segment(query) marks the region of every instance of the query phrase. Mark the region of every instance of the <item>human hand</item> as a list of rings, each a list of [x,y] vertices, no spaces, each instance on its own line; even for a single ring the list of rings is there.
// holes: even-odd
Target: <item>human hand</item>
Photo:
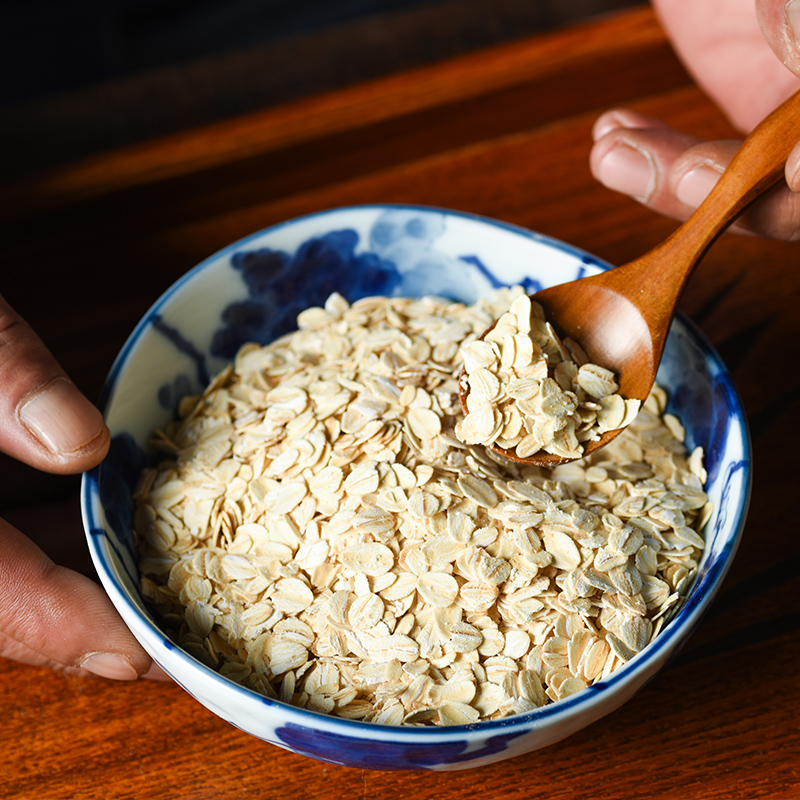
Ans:
[[[800,86],[800,0],[666,0],[653,0],[654,6],[676,50],[701,87],[717,102],[735,126],[747,132]],[[678,219],[686,219],[710,191],[738,148],[738,141],[705,141],[676,131],[659,121],[624,108],[605,112],[595,123],[590,163],[594,176],[609,188],[626,193],[659,212]],[[787,161],[786,182],[746,212],[731,229],[780,239],[800,239],[800,144]]]
[[[0,656],[18,661],[57,668],[69,673],[97,675],[126,681],[147,674],[157,678],[163,675],[128,630],[101,587],[85,576],[53,563],[35,543],[6,521],[0,519]],[[0,451],[45,472],[62,474],[79,473],[98,464],[108,451],[109,433],[98,410],[76,388],[25,321],[0,296]],[[59,520],[62,535],[69,526],[69,521]]]

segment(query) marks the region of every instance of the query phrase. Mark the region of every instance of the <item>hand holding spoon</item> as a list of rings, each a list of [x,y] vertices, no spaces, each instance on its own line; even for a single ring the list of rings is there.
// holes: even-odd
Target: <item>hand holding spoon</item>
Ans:
[[[542,306],[546,318],[560,335],[578,341],[592,361],[616,373],[621,396],[645,401],[653,386],[671,323],[682,291],[694,269],[716,238],[752,203],[776,184],[783,175],[787,159],[800,137],[800,95],[798,91],[760,123],[747,137],[709,195],[685,223],[656,248],[623,266],[592,276],[544,289],[531,297]],[[542,451],[522,459],[512,451],[492,446],[499,454],[516,462],[549,467],[570,460]],[[584,456],[609,443],[622,429],[604,432],[598,440],[585,443]],[[462,408],[467,413],[468,384],[462,378],[459,391]]]

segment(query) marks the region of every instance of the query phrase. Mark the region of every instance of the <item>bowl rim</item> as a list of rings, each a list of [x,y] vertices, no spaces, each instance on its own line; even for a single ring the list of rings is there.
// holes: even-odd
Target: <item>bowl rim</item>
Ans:
[[[743,489],[731,514],[735,514],[736,524],[719,553],[696,578],[690,592],[674,615],[647,647],[605,678],[570,696],[535,709],[499,719],[445,727],[408,726],[352,720],[296,706],[260,694],[227,678],[200,662],[169,639],[149,614],[145,616],[115,579],[115,571],[99,541],[108,541],[101,522],[102,510],[99,501],[99,465],[83,474],[81,490],[81,508],[89,549],[102,584],[129,627],[143,625],[148,635],[157,639],[180,660],[181,666],[216,684],[217,688],[277,709],[288,716],[286,721],[331,729],[340,728],[343,736],[360,732],[374,739],[412,742],[421,738],[441,741],[462,740],[471,733],[503,732],[542,727],[555,718],[561,720],[585,714],[602,701],[623,691],[644,662],[658,662],[672,656],[681,636],[688,638],[712,601],[731,565],[745,526],[752,485],[752,464],[750,436],[742,402],[729,371],[709,340],[696,325],[679,311],[675,317],[687,329],[702,351],[704,358],[713,364],[725,388],[742,439]],[[584,264],[605,270],[613,268],[611,264],[574,245],[515,224],[473,213],[426,205],[395,203],[376,203],[335,207],[288,219],[254,232],[216,251],[183,274],[164,291],[139,321],[112,364],[98,401],[98,408],[104,413],[119,377],[131,353],[154,316],[176,294],[200,273],[224,257],[267,235],[308,220],[353,212],[403,210],[439,213],[507,231],[576,257]],[[167,668],[162,666],[177,683],[183,685]],[[146,609],[146,603],[139,597],[140,605]]]

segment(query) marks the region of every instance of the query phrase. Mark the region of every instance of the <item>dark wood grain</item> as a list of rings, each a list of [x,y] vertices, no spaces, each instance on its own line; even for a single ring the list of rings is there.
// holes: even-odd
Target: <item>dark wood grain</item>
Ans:
[[[594,183],[587,167],[591,125],[599,110],[622,102],[699,135],[718,137],[736,134],[676,61],[650,11],[636,10],[616,17],[101,156],[27,178],[3,189],[2,291],[39,331],[81,387],[95,396],[116,353],[142,313],[184,270],[235,238],[289,217],[337,205],[381,201],[440,205],[496,217],[565,239],[617,264],[632,259],[665,237],[675,224]],[[786,451],[799,410],[797,369],[798,245],[724,235],[686,288],[682,303],[731,366],[751,421],[756,478],[748,524],[737,558],[715,604],[685,650],[625,707],[558,746],[476,771],[449,774],[375,773],[326,765],[270,747],[218,720],[174,685],[149,682],[121,685],[0,661],[0,798],[310,798],[484,798],[488,800],[664,798],[800,798],[800,690],[797,676],[800,618],[800,538],[797,534],[797,467]],[[18,524],[89,570],[74,503],[75,481],[41,478],[4,460],[0,464],[0,505]],[[65,523],[49,528],[42,503],[53,503]]]

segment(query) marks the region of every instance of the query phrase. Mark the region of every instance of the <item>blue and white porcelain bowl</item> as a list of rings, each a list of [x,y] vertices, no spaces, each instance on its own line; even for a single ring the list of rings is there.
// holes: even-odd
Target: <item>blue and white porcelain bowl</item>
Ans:
[[[413,296],[432,294],[469,302],[496,286],[520,283],[531,291],[609,267],[594,257],[555,240],[510,225],[457,212],[407,206],[368,206],[331,210],[280,224],[231,245],[197,266],[168,290],[139,323],[113,366],[100,403],[114,440],[106,460],[83,478],[82,507],[90,551],[103,584],[125,622],[156,662],[199,702],[235,726],[275,745],[328,762],[372,769],[463,769],[511,757],[557,742],[616,709],[651,679],[684,643],[708,607],[730,565],[744,524],[750,489],[750,453],[745,418],[729,373],[705,338],[685,318],[676,318],[657,379],[670,393],[670,409],[686,426],[688,446],[702,445],[706,452],[709,494],[715,509],[706,527],[707,548],[697,578],[686,603],[653,643],[604,681],[548,707],[503,720],[449,728],[393,727],[335,718],[270,700],[223,678],[175,646],[159,628],[140,595],[132,523],[132,489],[145,460],[150,432],[168,422],[181,395],[199,392],[245,341],[267,342],[292,329],[297,311],[321,303],[335,290],[353,301],[366,295]]]

